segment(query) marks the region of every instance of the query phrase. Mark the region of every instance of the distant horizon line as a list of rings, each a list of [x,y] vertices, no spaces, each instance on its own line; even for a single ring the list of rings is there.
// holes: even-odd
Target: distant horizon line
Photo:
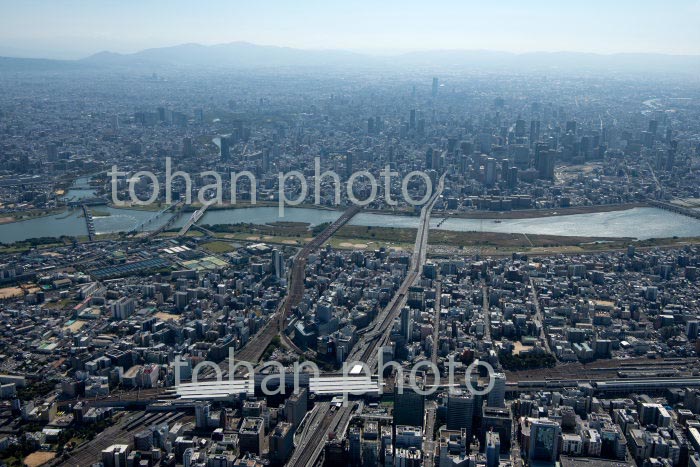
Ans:
[[[399,57],[413,54],[426,53],[460,53],[490,53],[516,56],[535,55],[556,55],[560,54],[583,55],[604,57],[625,56],[653,56],[686,57],[699,58],[700,54],[661,52],[603,52],[568,50],[564,49],[553,50],[512,51],[500,49],[470,48],[437,48],[415,49],[377,49],[329,48],[298,47],[292,46],[256,43],[244,40],[208,44],[197,42],[184,42],[167,45],[148,47],[129,52],[118,52],[108,49],[104,49],[76,58],[53,58],[49,52],[46,57],[32,54],[11,54],[0,53],[0,58],[65,61],[79,61],[88,59],[95,56],[107,54],[121,56],[129,56],[153,50],[168,49],[189,46],[208,48],[239,45],[264,48],[292,50],[308,52],[332,52],[349,53],[362,56],[382,58]]]

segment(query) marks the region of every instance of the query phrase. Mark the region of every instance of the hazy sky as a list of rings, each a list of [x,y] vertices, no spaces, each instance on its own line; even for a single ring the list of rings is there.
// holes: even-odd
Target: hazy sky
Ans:
[[[254,0],[0,0],[0,55],[63,58],[80,58],[99,51],[134,52],[142,49],[191,42],[210,44],[239,41],[304,48],[337,48],[380,53],[384,52],[432,49],[484,49],[523,52],[529,51],[646,52],[700,54],[700,0],[402,0]]]

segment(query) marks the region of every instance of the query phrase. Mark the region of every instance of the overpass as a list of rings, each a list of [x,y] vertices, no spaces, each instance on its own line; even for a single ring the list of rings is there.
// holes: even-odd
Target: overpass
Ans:
[[[82,208],[87,228],[88,236],[89,241],[93,241],[96,235],[94,224],[94,220],[92,214],[90,210],[86,204],[82,204]]]
[[[271,391],[278,388],[282,379],[287,387],[294,387],[294,376],[288,373],[284,375],[269,375],[257,374],[251,379],[247,378],[212,380],[183,383],[166,390],[165,394],[171,394],[179,400],[229,400],[243,394],[254,395],[256,391],[262,389],[264,377],[270,377],[272,384],[267,385]],[[382,388],[377,378],[360,375],[326,375],[306,376],[303,380],[299,378],[297,382],[299,387],[307,387],[310,394],[325,397],[352,395],[378,397],[382,394]]]
[[[210,202],[209,204],[205,204],[199,209],[194,212],[190,217],[186,223],[181,229],[178,233],[178,236],[181,237],[185,235],[193,225],[201,219],[208,208],[211,204]]]
[[[444,187],[445,174],[443,174],[436,189],[422,209],[410,269],[404,281],[388,305],[375,319],[375,324],[371,330],[361,336],[360,340],[351,353],[347,361],[357,361],[366,362],[373,373],[376,369],[377,359],[376,350],[384,345],[389,340],[391,325],[406,301],[408,290],[421,275],[427,254],[427,245],[431,212]],[[349,420],[353,410],[349,407],[343,405],[330,417],[326,416],[318,424],[317,428],[302,439],[296,448],[292,458],[287,465],[292,467],[312,465],[317,459],[324,444],[326,434],[342,424],[343,420]]]
[[[284,330],[286,320],[293,308],[299,304],[304,293],[305,271],[307,261],[310,254],[322,246],[325,242],[362,209],[362,207],[354,205],[345,211],[340,217],[304,246],[294,258],[287,289],[287,295],[276,312],[270,318],[260,331],[237,353],[238,360],[253,362],[258,361],[274,337]],[[287,337],[283,333],[283,338]]]
[[[153,216],[139,223],[138,221],[128,233],[132,235],[137,233],[142,230],[147,226],[160,218],[168,212],[172,210],[177,211],[181,208],[184,203],[181,200],[180,202],[173,204],[167,206],[159,211]]]

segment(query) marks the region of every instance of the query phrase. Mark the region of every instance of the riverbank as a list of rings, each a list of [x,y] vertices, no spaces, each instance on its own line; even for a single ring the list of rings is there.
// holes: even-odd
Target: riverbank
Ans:
[[[62,208],[31,210],[13,213],[9,215],[0,217],[0,224],[7,224],[45,217],[62,213],[66,211],[66,208]]]
[[[487,232],[462,232],[438,230],[431,230],[429,240],[429,257],[447,257],[453,255],[476,255],[501,256],[510,255],[516,252],[541,255],[594,253],[608,251],[625,251],[630,244],[639,249],[680,247],[687,245],[700,244],[700,237],[670,238],[638,240],[627,237],[599,237]],[[272,244],[301,247],[312,240],[315,231],[322,225],[309,229],[309,223],[285,223],[259,225],[249,224],[206,226],[214,231],[215,239],[234,242],[264,242]],[[346,225],[327,241],[333,248],[346,250],[387,248],[410,251],[413,247],[416,232],[415,228],[382,227]],[[201,232],[193,232],[193,235],[202,236]]]
[[[637,203],[631,203],[585,206],[579,206],[564,208],[531,209],[523,210],[499,211],[485,211],[477,210],[466,212],[442,211],[435,211],[432,216],[437,219],[446,217],[464,219],[483,219],[494,220],[517,219],[527,219],[584,214],[608,212],[623,211],[641,207],[649,207],[649,203],[639,202]],[[365,212],[383,215],[402,215],[411,216],[415,215],[413,212],[384,210],[366,210]]]
[[[485,211],[477,210],[465,212],[445,211],[436,211],[433,217],[437,218],[446,217],[462,219],[488,219],[492,220],[509,219],[527,219],[619,211],[623,211],[641,207],[650,207],[649,203],[642,202],[633,203],[581,206],[562,208],[532,209],[504,211]],[[255,205],[246,200],[233,204],[229,202],[209,206],[208,211],[258,208],[263,207],[279,207],[278,201],[270,201],[258,200]],[[382,215],[417,217],[417,213],[412,209],[365,209],[361,212]],[[148,211],[157,211],[163,208],[165,204],[141,205],[130,205],[120,206],[109,204],[108,206],[117,209]],[[345,207],[323,206],[310,203],[304,203],[293,207],[297,209],[315,209],[323,211],[335,211],[342,212]],[[202,207],[201,203],[191,203],[184,207],[184,212],[193,212]],[[288,205],[285,209],[291,209]]]

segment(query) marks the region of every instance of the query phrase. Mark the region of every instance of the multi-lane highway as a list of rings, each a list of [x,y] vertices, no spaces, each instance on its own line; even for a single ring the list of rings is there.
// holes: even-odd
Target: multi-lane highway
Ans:
[[[444,187],[445,174],[440,179],[437,188],[421,211],[421,215],[409,273],[386,308],[380,313],[370,331],[362,335],[347,361],[358,361],[366,362],[372,372],[376,371],[377,359],[376,351],[387,342],[391,329],[391,325],[405,303],[409,287],[413,285],[422,272],[427,254],[427,247],[430,218],[431,212]],[[342,406],[335,411],[333,416],[323,413],[323,409],[319,409],[319,414],[315,414],[312,420],[318,421],[315,429],[309,429],[302,438],[288,466],[304,466],[313,465],[324,445],[324,439],[327,434],[340,428],[349,421],[352,411],[351,407]]]
[[[286,320],[294,306],[298,305],[304,293],[305,269],[309,255],[323,245],[335,233],[363,208],[354,205],[345,211],[340,217],[304,246],[297,254],[294,259],[287,287],[287,295],[277,310],[263,327],[241,350],[236,353],[236,359],[240,361],[257,362],[274,337],[283,332]],[[228,363],[224,362],[224,367],[228,368]],[[287,345],[293,345],[290,341]]]
[[[444,187],[445,174],[439,180],[437,188],[427,203],[422,209],[414,247],[411,265],[408,274],[387,307],[379,314],[370,330],[361,336],[360,340],[349,356],[348,361],[359,361],[367,363],[372,373],[377,367],[377,351],[388,342],[391,329],[391,325],[406,302],[408,290],[420,278],[427,255],[427,249],[431,212]]]
[[[531,295],[535,309],[535,313],[534,320],[536,324],[540,330],[539,337],[548,353],[551,353],[551,351],[547,337],[545,333],[543,321],[543,317],[539,300],[536,289],[538,284],[531,277],[529,281],[530,283]]]

